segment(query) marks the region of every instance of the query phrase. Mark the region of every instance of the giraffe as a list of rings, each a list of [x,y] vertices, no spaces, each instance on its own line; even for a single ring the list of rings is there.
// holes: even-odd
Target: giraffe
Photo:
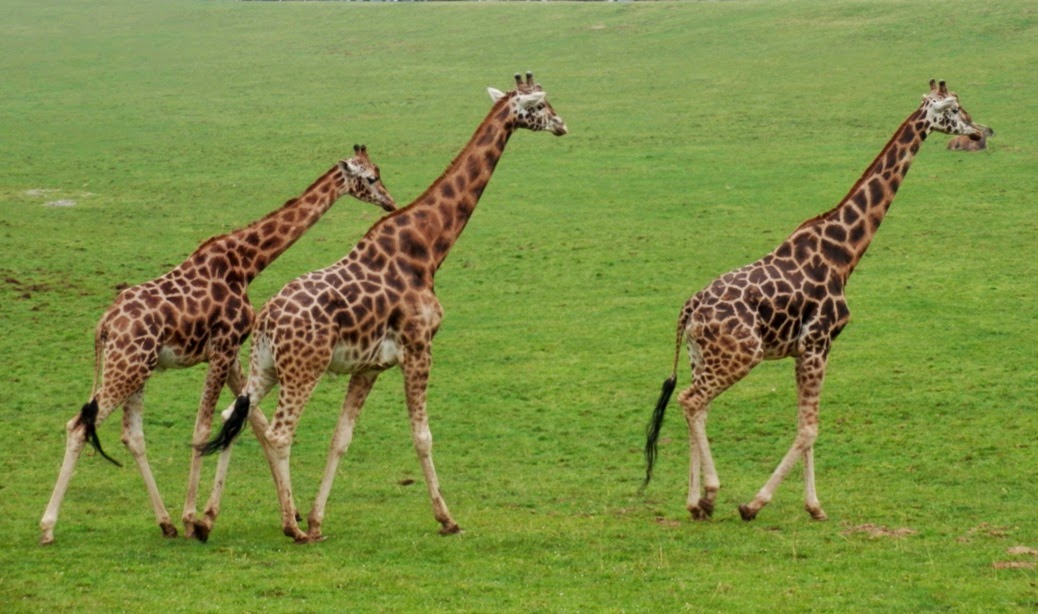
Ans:
[[[123,290],[99,321],[95,333],[95,374],[91,399],[66,426],[66,450],[56,485],[41,521],[41,544],[52,544],[60,506],[85,443],[89,442],[103,457],[118,465],[101,447],[95,428],[121,404],[124,408],[122,440],[134,457],[147,488],[155,515],[164,536],[175,538],[178,534],[164,506],[145,453],[142,412],[144,385],[155,371],[171,368],[184,368],[208,361],[208,368],[192,440],[202,444],[209,437],[213,411],[225,382],[236,395],[240,393],[244,379],[238,357],[239,348],[251,331],[255,317],[246,292],[249,283],[323,215],[345,193],[389,211],[395,210],[395,203],[381,181],[378,167],[369,160],[365,146],[355,145],[353,157],[340,161],[313,183],[300,197],[289,200],[284,206],[240,230],[208,239],[177,267],[158,278]],[[183,518],[187,535],[191,537],[201,465],[201,453],[193,451]]]
[[[769,479],[749,503],[738,506],[742,520],[752,521],[799,458],[804,460],[805,509],[815,521],[827,519],[815,491],[813,445],[817,438],[819,398],[831,345],[850,318],[843,287],[865,253],[923,141],[931,131],[980,137],[980,130],[943,82],[933,82],[919,107],[898,127],[893,136],[839,204],[829,211],[804,222],[773,251],[761,259],[719,277],[689,299],[679,314],[673,370],[665,383],[647,430],[645,487],[651,478],[664,411],[675,386],[681,342],[687,343],[693,383],[678,396],[689,426],[690,472],[687,508],[696,521],[711,517],[720,485],[706,434],[707,415],[711,401],[741,379],[763,360],[794,357],[798,401],[797,432],[793,443]]]
[[[438,179],[412,203],[376,223],[349,254],[331,266],[304,275],[287,284],[259,313],[246,390],[223,415],[228,418],[219,434],[204,449],[208,454],[222,449],[214,489],[203,517],[196,522],[196,535],[207,535],[217,515],[230,446],[247,418],[266,453],[279,496],[284,534],[300,543],[322,540],[321,525],[338,463],[351,442],[355,421],[380,372],[399,365],[402,371],[413,440],[442,535],[460,532],[443,498],[431,456],[432,438],[426,411],[426,391],[431,363],[431,344],[444,313],[434,291],[433,277],[469,220],[512,134],[520,128],[565,135],[568,128],[547,101],[543,90],[528,71],[525,82],[516,74],[516,89],[506,94],[488,87],[493,105],[465,147]],[[342,409],[331,443],[326,466],[308,522],[308,533],[300,529],[290,481],[289,460],[294,431],[305,405],[325,371],[351,375]],[[280,384],[277,408],[269,424],[256,405],[276,384]]]
[[[965,135],[956,136],[949,140],[946,148],[949,150],[974,151],[978,151],[986,149],[986,143],[989,136],[994,136],[995,132],[992,128],[978,124],[978,127],[982,129],[982,136],[978,139],[972,139]]]

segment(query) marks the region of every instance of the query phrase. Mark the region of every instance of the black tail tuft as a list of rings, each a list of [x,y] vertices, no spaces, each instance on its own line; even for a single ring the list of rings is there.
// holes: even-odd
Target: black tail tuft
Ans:
[[[99,407],[96,399],[92,399],[89,403],[85,404],[81,410],[78,419],[78,423],[84,427],[84,437],[101,456],[117,466],[122,467],[122,465],[103,451],[96,430],[96,422],[99,411]]]
[[[249,413],[250,407],[250,401],[248,396],[242,395],[237,398],[231,416],[224,423],[220,431],[215,438],[208,442],[195,447],[204,455],[209,455],[227,449],[242,429]]]
[[[676,385],[676,375],[673,375],[663,383],[660,397],[658,401],[646,430],[647,439],[645,447],[645,456],[647,465],[645,479],[642,485],[641,490],[646,488],[652,477],[652,472],[657,453],[657,443],[661,429],[665,411]]]

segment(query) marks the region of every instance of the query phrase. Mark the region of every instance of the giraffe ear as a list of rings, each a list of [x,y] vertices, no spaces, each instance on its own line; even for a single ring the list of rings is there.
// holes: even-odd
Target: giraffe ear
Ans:
[[[943,112],[952,106],[956,103],[956,99],[952,97],[949,97],[939,100],[934,103],[934,110],[938,112]]]
[[[523,108],[530,108],[542,102],[545,98],[545,94],[542,90],[541,92],[532,92],[534,93],[520,95],[518,98],[519,105]]]
[[[488,87],[487,91],[493,102],[497,103],[496,102],[506,95],[502,92],[492,87]]]

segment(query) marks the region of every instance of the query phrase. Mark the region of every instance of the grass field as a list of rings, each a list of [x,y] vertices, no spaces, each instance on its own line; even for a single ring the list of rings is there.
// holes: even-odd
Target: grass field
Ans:
[[[346,3],[57,1],[9,0],[0,35],[0,391],[0,610],[10,611],[805,611],[1033,610],[1038,604],[1038,351],[1036,214],[1038,7],[1024,0],[962,2],[744,1],[713,3]],[[78,464],[51,547],[38,547],[39,526],[64,450],[64,426],[91,393],[93,326],[120,286],[149,280],[182,261],[203,239],[257,219],[306,187],[357,143],[365,143],[399,204],[410,202],[447,166],[489,109],[486,86],[508,89],[514,72],[532,69],[571,131],[563,138],[525,132],[514,136],[475,215],[436,279],[446,318],[437,338],[429,400],[437,470],[462,535],[438,537],[411,442],[398,371],[386,373],[369,399],[329,503],[323,543],[298,548],[282,536],[267,464],[251,435],[237,445],[221,517],[208,544],[162,538],[113,414],[99,434],[123,470],[87,451]],[[996,129],[988,151],[973,154],[947,152],[940,134],[927,141],[847,292],[853,317],[831,357],[816,451],[819,495],[831,520],[812,523],[803,511],[799,467],[755,522],[742,523],[736,509],[760,488],[794,436],[795,396],[791,361],[767,363],[713,404],[709,432],[723,487],[713,521],[693,524],[684,509],[688,453],[686,424],[674,406],[665,424],[654,481],[642,495],[644,429],[672,356],[674,325],[682,302],[715,276],[764,255],[800,222],[836,204],[919,100],[931,78],[946,79],[976,120]],[[149,456],[169,511],[179,518],[202,368],[155,376],[144,401]],[[378,217],[377,209],[345,198],[251,286],[257,306],[297,274],[334,263]],[[309,404],[294,447],[293,477],[304,514],[315,491],[347,379],[326,378]]]

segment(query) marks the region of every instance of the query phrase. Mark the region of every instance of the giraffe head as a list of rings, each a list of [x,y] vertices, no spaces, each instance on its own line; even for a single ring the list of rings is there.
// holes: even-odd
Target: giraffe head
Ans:
[[[537,131],[548,131],[557,136],[561,136],[567,133],[567,128],[564,121],[556,113],[546,99],[546,95],[540,85],[534,82],[532,73],[527,71],[525,84],[519,73],[515,74],[516,86],[515,90],[505,93],[493,88],[488,88],[488,93],[495,103],[503,98],[507,98],[511,111],[515,118],[515,127]]]
[[[947,134],[968,136],[972,140],[979,140],[983,134],[983,127],[974,123],[969,114],[960,104],[956,93],[948,91],[945,81],[930,80],[930,93],[923,96],[923,107],[930,129]]]
[[[339,167],[342,173],[344,183],[343,187],[343,193],[349,194],[360,200],[379,205],[386,211],[391,212],[396,210],[395,202],[382,183],[378,166],[371,162],[367,155],[365,145],[354,145],[355,156],[339,161]]]

